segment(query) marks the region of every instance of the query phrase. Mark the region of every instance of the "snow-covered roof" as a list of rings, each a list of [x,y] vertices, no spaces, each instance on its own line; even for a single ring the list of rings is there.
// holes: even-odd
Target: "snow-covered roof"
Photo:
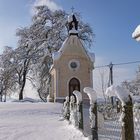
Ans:
[[[53,69],[54,65],[51,65],[50,69],[49,70],[50,73],[52,69]]]
[[[136,41],[140,41],[140,25],[138,25],[132,34],[132,38],[136,39]]]
[[[90,61],[94,63],[95,61],[95,55],[92,51],[92,53],[87,50],[86,49],[83,45],[79,38],[77,37],[79,36],[74,35],[70,35],[72,36],[67,37],[65,41],[63,42],[62,46],[59,50],[58,52],[53,53],[53,60],[55,61],[59,59],[63,53],[65,49],[68,45],[73,45],[73,41],[75,44],[76,45],[78,45],[82,47],[82,48],[85,52]]]
[[[92,52],[88,52],[87,50],[88,55],[90,58],[91,62],[93,62],[94,64],[95,60],[95,54]]]
[[[74,29],[71,29],[69,32],[69,34],[78,34],[78,31]]]
[[[59,51],[52,54],[52,57],[54,61],[59,59],[64,49],[66,43],[68,39],[69,38],[66,38],[62,45],[62,46],[59,50]]]

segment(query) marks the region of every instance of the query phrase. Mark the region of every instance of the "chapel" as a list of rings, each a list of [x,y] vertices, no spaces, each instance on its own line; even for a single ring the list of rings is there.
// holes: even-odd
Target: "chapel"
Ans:
[[[49,101],[57,102],[62,101],[64,100],[66,96],[70,97],[73,93],[74,90],[79,90],[82,94],[83,99],[85,100],[88,98],[83,91],[84,86],[85,87],[93,87],[93,78],[94,58],[94,53],[89,53],[84,46],[82,42],[78,36],[78,21],[75,15],[73,14],[72,14],[68,16],[68,26],[69,34],[65,41],[63,42],[62,46],[58,52],[53,54],[53,65],[51,69],[50,68],[51,80],[51,86],[50,90]]]

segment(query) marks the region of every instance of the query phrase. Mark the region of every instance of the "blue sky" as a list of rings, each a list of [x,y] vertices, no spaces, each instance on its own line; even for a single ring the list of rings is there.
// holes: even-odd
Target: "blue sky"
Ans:
[[[32,10],[31,10],[34,4],[45,3],[51,7],[49,8],[55,9],[60,8],[65,10],[71,14],[71,7],[73,6],[76,12],[80,12],[84,21],[88,22],[92,27],[95,34],[95,39],[92,50],[96,56],[96,61],[95,65],[104,65],[108,64],[112,61],[114,63],[119,63],[124,62],[135,61],[140,60],[140,42],[137,42],[131,37],[134,30],[140,23],[140,0],[0,0],[0,50],[3,46],[8,45],[16,48],[17,37],[15,36],[16,28],[21,27],[25,27],[31,23]],[[130,79],[135,76],[135,72],[138,64],[132,64],[134,65],[119,66],[114,67],[114,78],[118,81],[126,80]]]

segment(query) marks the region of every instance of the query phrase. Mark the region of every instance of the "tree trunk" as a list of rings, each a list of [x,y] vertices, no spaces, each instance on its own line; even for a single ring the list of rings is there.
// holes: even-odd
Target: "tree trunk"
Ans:
[[[26,71],[24,71],[23,75],[23,79],[22,84],[19,95],[19,100],[23,100],[23,92],[25,87],[26,81]]]
[[[7,98],[7,97],[5,92],[4,101],[5,103]]]
[[[2,93],[0,93],[0,100],[2,103]]]

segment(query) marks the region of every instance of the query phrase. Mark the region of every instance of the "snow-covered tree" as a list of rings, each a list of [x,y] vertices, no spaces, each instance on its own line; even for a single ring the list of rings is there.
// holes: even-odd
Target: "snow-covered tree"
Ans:
[[[130,81],[124,81],[122,84],[122,86],[129,90],[132,94],[133,95],[140,95],[140,65],[138,68],[138,71],[136,71],[136,78],[134,80]]]
[[[34,84],[39,94],[39,96],[42,100],[46,102],[47,101],[47,97],[49,93],[50,84],[51,76],[49,72],[50,69],[52,64],[52,60],[49,56],[45,56],[47,57],[44,57],[42,61],[34,66],[34,75],[33,75],[35,80]]]
[[[34,65],[38,59],[39,58],[43,55],[40,49],[35,49],[37,48],[31,45],[33,44],[28,43],[26,44],[21,44],[21,46],[20,46],[14,50],[14,54],[13,63],[14,70],[16,74],[17,79],[16,83],[17,81],[17,86],[19,94],[19,100],[22,100],[23,98],[23,92],[25,87],[26,81],[27,79],[31,81],[32,81],[32,78],[30,73],[32,72],[32,65]]]
[[[16,76],[14,71],[13,62],[13,49],[11,47],[5,46],[4,49],[3,53],[0,56],[0,99],[2,102],[2,97],[5,96],[5,100],[3,101],[6,101],[6,95],[11,93],[9,92],[12,90],[13,90],[14,87],[16,82]]]

